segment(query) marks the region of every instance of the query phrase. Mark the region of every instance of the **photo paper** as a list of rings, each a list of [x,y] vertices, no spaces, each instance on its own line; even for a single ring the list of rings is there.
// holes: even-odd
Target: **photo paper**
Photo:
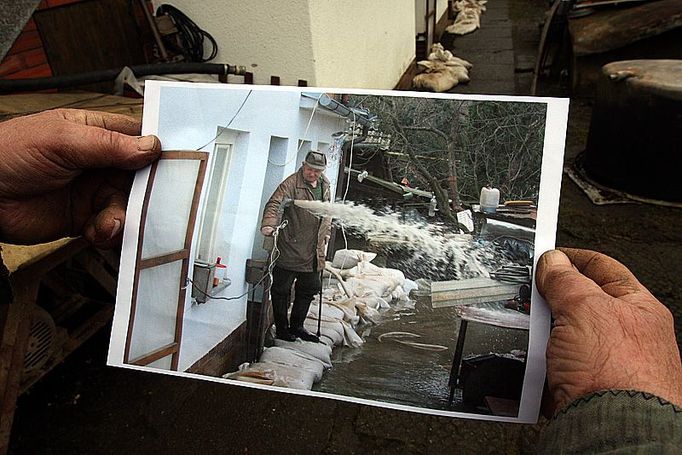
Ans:
[[[541,253],[554,247],[568,107],[567,99],[320,88],[303,88],[148,81],[146,86],[142,134],[157,134],[164,148],[160,160],[136,174],[128,206],[115,312],[108,363],[117,366],[221,382],[228,386],[253,387],[443,416],[529,423],[537,421],[545,373],[545,349],[550,327],[550,311],[533,284],[534,267]]]

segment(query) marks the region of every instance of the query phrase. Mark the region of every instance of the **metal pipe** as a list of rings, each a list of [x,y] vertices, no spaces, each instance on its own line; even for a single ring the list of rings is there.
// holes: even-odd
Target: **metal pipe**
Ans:
[[[371,127],[374,123],[373,119],[368,118],[366,115],[344,105],[335,100],[328,95],[324,93],[319,96],[319,105],[326,109],[344,117],[351,118],[359,123],[364,127]]]
[[[42,78],[16,79],[8,79],[0,80],[0,93],[5,94],[14,92],[64,88],[105,81],[114,80],[124,68],[115,68],[82,73]],[[160,64],[151,64],[137,65],[129,67],[137,77],[151,75],[195,73],[225,75],[229,74],[242,75],[246,72],[246,67],[225,64],[205,63],[162,63]]]

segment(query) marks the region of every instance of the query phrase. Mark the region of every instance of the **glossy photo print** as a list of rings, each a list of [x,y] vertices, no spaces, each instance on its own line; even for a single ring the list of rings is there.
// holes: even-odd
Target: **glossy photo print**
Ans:
[[[260,388],[437,415],[515,422],[536,422],[545,373],[544,352],[549,331],[549,311],[533,284],[534,265],[541,253],[554,247],[568,102],[562,99],[479,95],[441,95],[410,92],[150,82],[146,86],[143,134],[156,134],[163,144],[162,158],[136,175],[129,203],[109,359],[111,365],[223,382],[227,385]]]

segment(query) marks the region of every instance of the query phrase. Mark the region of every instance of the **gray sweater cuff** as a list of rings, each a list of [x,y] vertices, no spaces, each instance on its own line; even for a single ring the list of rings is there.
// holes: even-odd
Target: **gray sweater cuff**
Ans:
[[[540,436],[537,448],[537,453],[657,453],[681,453],[682,449],[682,409],[652,394],[634,391],[611,390],[593,393],[577,400],[552,418]]]

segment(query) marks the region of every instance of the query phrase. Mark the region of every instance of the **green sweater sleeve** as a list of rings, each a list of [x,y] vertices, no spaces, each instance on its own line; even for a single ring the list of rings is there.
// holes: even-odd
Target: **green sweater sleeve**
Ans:
[[[682,409],[656,396],[641,392],[632,391],[610,390],[591,394],[577,400],[554,416],[543,431],[538,442],[537,452],[543,454],[581,453],[640,454],[682,454]]]

